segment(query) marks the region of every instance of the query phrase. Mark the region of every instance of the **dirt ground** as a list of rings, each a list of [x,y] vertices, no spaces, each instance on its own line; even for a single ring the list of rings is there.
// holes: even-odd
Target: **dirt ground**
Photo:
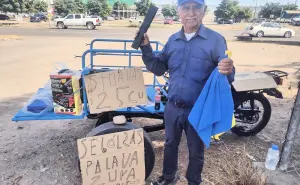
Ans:
[[[90,38],[66,38],[62,39],[53,37],[24,37],[22,38],[0,39],[0,69],[1,79],[0,84],[1,88],[0,101],[0,165],[1,185],[68,185],[79,185],[81,181],[80,173],[77,166],[77,151],[76,140],[83,137],[93,128],[95,123],[91,120],[65,121],[32,121],[15,123],[10,120],[14,115],[28,100],[37,89],[43,86],[48,79],[51,71],[55,70],[54,63],[61,62],[73,69],[81,69],[81,58],[74,58],[74,55],[81,55],[87,48],[84,44],[90,42]],[[209,169],[213,167],[210,156],[216,158],[221,157],[223,151],[237,151],[246,145],[246,151],[258,161],[264,162],[267,149],[271,143],[282,144],[296,93],[295,84],[296,79],[292,77],[296,70],[300,68],[300,59],[299,46],[287,45],[283,43],[248,43],[231,41],[227,43],[233,52],[233,58],[237,71],[260,71],[272,69],[279,69],[290,73],[290,76],[280,90],[284,92],[284,96],[282,100],[270,98],[273,110],[272,117],[268,125],[258,136],[250,138],[240,138],[227,133],[224,139],[225,144],[213,146],[206,151],[206,163],[204,171],[205,184],[207,184],[211,175]],[[161,173],[164,136],[164,131],[150,133],[155,148],[156,156],[156,165],[149,180],[156,178]],[[179,170],[180,180],[178,184],[186,185],[184,175],[188,160],[185,138],[183,138],[180,148]],[[298,179],[300,170],[300,137],[298,136],[295,143],[292,161],[295,167],[289,173]],[[100,57],[95,61],[100,64],[115,63],[120,64],[120,59],[109,57]],[[158,123],[154,120],[144,119],[135,119],[134,123],[143,125]],[[137,57],[133,62],[141,66],[142,62]],[[104,44],[104,48],[118,47],[120,46]],[[297,182],[292,181],[282,185],[297,184]],[[294,82],[289,91],[290,82]],[[122,61],[126,65],[126,57]]]

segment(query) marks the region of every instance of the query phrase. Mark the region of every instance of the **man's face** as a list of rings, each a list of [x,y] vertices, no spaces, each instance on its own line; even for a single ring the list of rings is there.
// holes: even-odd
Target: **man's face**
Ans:
[[[205,6],[204,6],[192,1],[190,1],[183,4],[178,7],[178,14],[181,21],[185,28],[188,29],[198,28],[202,22],[202,20],[205,14],[206,9]]]

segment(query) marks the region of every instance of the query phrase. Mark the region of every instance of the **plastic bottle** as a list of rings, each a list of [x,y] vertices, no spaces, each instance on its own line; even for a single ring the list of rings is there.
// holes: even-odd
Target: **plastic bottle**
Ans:
[[[160,94],[160,90],[161,92],[160,87],[156,87],[155,90],[156,93],[159,94]]]
[[[161,91],[157,91],[155,97],[155,110],[160,110],[161,97],[160,92]]]
[[[268,151],[265,163],[265,167],[270,170],[276,170],[277,165],[279,161],[279,148],[278,146],[273,144],[271,148],[268,149]]]

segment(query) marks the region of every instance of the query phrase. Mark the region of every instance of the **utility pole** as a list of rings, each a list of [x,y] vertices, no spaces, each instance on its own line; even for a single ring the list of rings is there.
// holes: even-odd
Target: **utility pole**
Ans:
[[[300,80],[298,83],[298,90],[292,113],[290,121],[285,138],[285,140],[283,144],[282,151],[280,158],[279,165],[279,169],[283,171],[287,170],[289,166],[293,145],[295,138],[297,132],[300,124]]]
[[[284,10],[282,6],[281,11],[280,18],[282,18],[283,14],[283,10]]]
[[[295,5],[297,5],[297,0],[295,0]]]
[[[258,0],[254,0],[255,4],[255,9],[253,17],[253,19],[256,18],[257,6]]]

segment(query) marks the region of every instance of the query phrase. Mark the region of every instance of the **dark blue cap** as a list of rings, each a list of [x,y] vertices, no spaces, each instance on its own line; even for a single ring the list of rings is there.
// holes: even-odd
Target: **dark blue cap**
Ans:
[[[193,1],[201,5],[205,5],[205,1],[203,0],[178,0],[178,6],[182,5],[184,3],[191,1]]]

